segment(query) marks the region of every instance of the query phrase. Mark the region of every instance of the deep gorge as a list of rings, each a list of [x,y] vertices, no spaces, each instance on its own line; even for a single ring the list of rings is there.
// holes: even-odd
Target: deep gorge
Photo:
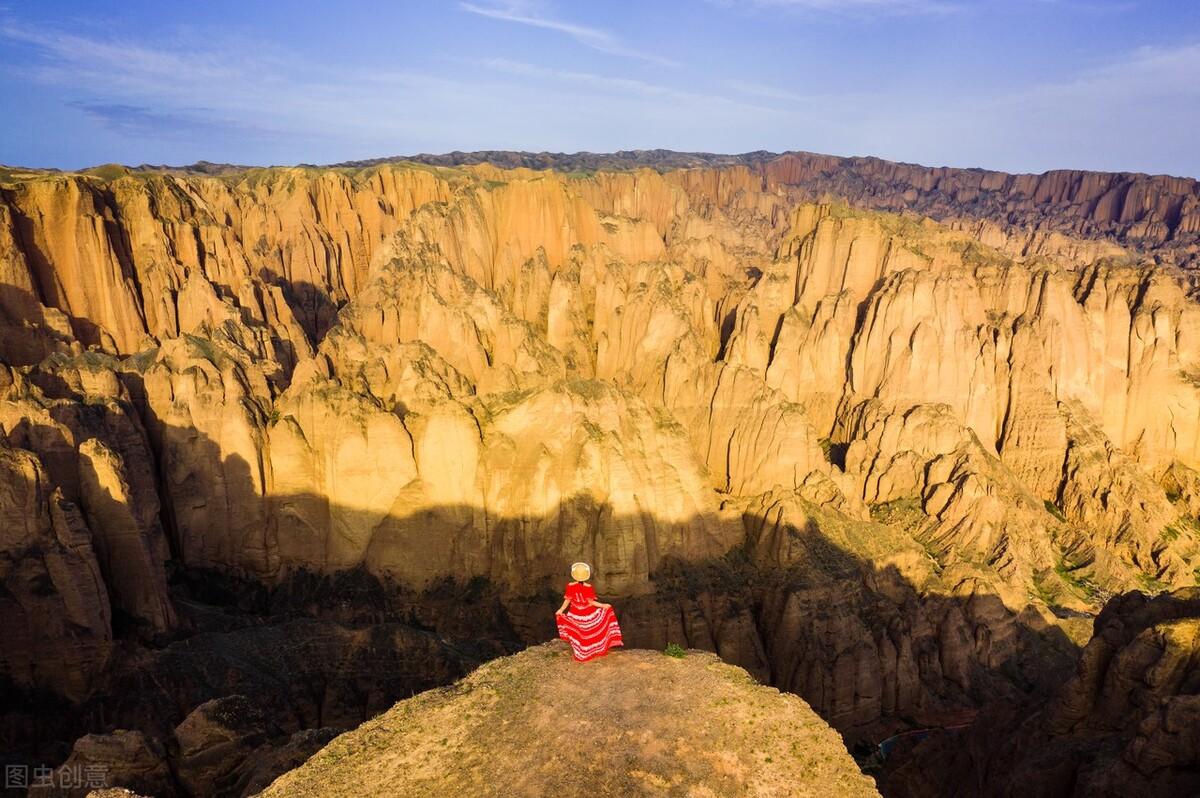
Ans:
[[[3,747],[31,765],[84,756],[116,758],[160,794],[247,794],[398,699],[463,676],[484,661],[548,639],[566,565],[585,558],[620,611],[628,645],[660,649],[671,641],[709,650],[805,700],[859,752],[904,729],[970,725],[955,740],[1003,728],[1012,749],[948,753],[939,735],[896,752],[877,775],[885,795],[950,795],[968,783],[913,776],[930,767],[1000,794],[1062,794],[1102,751],[1113,760],[1093,789],[1189,790],[1200,670],[1195,590],[1200,574],[1200,308],[1190,294],[1200,231],[1196,182],[1069,171],[1026,177],[794,154],[717,165],[656,162],[534,163],[495,153],[487,158],[282,169],[7,171],[0,178],[0,514]],[[1036,749],[1058,746],[1058,775],[1036,793]],[[982,778],[1002,766],[1013,782]]]

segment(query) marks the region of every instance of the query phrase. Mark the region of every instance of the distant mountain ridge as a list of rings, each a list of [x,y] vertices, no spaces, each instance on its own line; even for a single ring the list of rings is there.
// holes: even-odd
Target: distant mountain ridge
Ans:
[[[551,169],[561,171],[621,170],[651,167],[661,172],[685,168],[746,168],[762,176],[764,191],[782,186],[799,188],[807,200],[840,199],[858,207],[895,212],[912,211],[939,221],[980,220],[1000,225],[1006,235],[1014,228],[1055,232],[1082,238],[1111,240],[1123,246],[1155,256],[1157,260],[1195,269],[1200,262],[1200,181],[1191,178],[1126,172],[1054,170],[1038,174],[1016,174],[978,168],[932,167],[868,157],[843,157],[796,151],[777,154],[763,150],[740,154],[686,153],[657,149],[598,154],[583,152],[571,154],[500,151],[456,152],[440,155],[421,154],[402,158],[343,162],[339,167],[366,167],[400,160],[442,166],[458,166],[488,163],[501,168]]]
[[[859,164],[872,162],[931,170],[1014,176],[1042,175],[1063,172],[1130,176],[1167,177],[1195,181],[1188,177],[1169,175],[1154,175],[1126,170],[1116,171],[1078,169],[1054,169],[1041,172],[1009,172],[981,167],[928,166],[914,162],[894,161],[874,156],[841,156],[798,150],[773,151],[760,149],[741,153],[718,153],[702,151],[681,151],[659,148],[602,152],[580,151],[570,153],[563,152],[504,150],[451,151],[444,153],[423,153],[364,159],[354,159],[323,165],[330,167],[361,167],[389,163],[411,162],[445,166],[476,165],[486,163],[503,168],[552,169],[562,171],[581,169],[615,170],[620,169],[655,168],[661,171],[683,168],[709,168],[733,166],[755,166],[781,158],[813,159]],[[213,164],[199,161],[200,171],[216,166],[235,168],[228,164]]]
[[[448,168],[486,164],[502,169],[522,168],[563,172],[628,171],[649,168],[662,173],[682,169],[744,169],[761,178],[761,191],[785,188],[806,201],[840,200],[865,209],[916,213],[964,230],[994,245],[1020,232],[1057,233],[1078,238],[1110,241],[1162,263],[1180,266],[1194,274],[1200,269],[1200,182],[1193,178],[1125,172],[1054,170],[1038,174],[1016,174],[978,168],[932,167],[868,157],[843,157],[796,151],[777,153],[762,150],[733,154],[648,149],[600,153],[561,153],[494,150],[410,155],[346,161],[322,166],[299,164],[304,169],[363,169],[408,162]],[[144,165],[135,167],[101,166],[83,171],[107,180],[128,172],[161,172],[229,178],[256,167],[202,162],[180,167]]]
[[[658,170],[745,168],[761,177],[763,191],[783,187],[797,189],[808,200],[838,199],[863,208],[896,212],[910,211],[944,222],[985,221],[999,225],[1004,236],[1016,230],[1049,231],[1086,239],[1106,239],[1164,261],[1194,270],[1200,262],[1200,181],[1189,177],[1081,170],[1053,170],[1041,173],[1010,173],[980,168],[932,167],[862,156],[844,157],[797,151],[778,153],[762,150],[733,154],[647,149],[599,153],[585,152],[563,153],[492,150],[435,154],[426,153],[346,161],[326,165],[298,164],[305,169],[363,169],[405,162],[447,167],[487,164],[503,169],[521,168],[567,172],[626,171],[647,168]],[[81,171],[107,180],[135,171],[228,177],[260,167],[201,161],[186,166],[106,164]]]
[[[662,171],[685,168],[752,166],[777,158],[784,154],[761,150],[738,154],[725,154],[705,152],[684,152],[665,149],[640,149],[601,153],[583,151],[572,153],[513,151],[508,150],[456,151],[440,154],[423,153],[412,155],[348,161],[330,165],[337,167],[359,167],[404,161],[444,166],[476,165],[486,163],[502,168],[552,169],[558,171],[599,170],[616,170],[652,168]]]

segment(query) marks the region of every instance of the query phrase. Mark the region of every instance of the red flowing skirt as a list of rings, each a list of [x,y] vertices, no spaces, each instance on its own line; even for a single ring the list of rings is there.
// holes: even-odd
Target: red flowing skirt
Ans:
[[[603,607],[577,614],[572,609],[561,615],[556,616],[559,637],[570,644],[575,661],[584,662],[605,655],[611,647],[623,645],[622,636],[614,610],[610,607]]]

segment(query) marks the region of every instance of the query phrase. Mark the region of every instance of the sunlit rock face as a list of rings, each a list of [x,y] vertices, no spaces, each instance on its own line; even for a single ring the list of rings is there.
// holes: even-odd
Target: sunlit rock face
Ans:
[[[1149,216],[1114,208],[1075,230],[1062,214],[1110,189],[985,181],[976,191],[1028,194],[1017,222],[972,215],[962,174],[913,196],[945,222],[809,200],[824,178],[788,155],[776,161],[710,168],[581,172],[394,164],[360,168],[232,170],[218,176],[140,171],[117,177],[27,173],[0,184],[0,420],[13,525],[3,543],[3,622],[22,643],[0,658],[5,680],[79,699],[91,695],[117,633],[162,643],[213,625],[173,593],[168,574],[213,574],[291,596],[305,612],[320,603],[294,592],[305,580],[355,572],[405,596],[405,622],[488,638],[449,611],[425,607],[447,579],[494,590],[504,645],[544,640],[542,596],[556,594],[569,562],[588,560],[602,589],[630,601],[628,641],[658,647],[677,638],[718,652],[765,680],[799,693],[847,735],[873,738],[910,718],[937,720],[1052,679],[1082,633],[1078,619],[1117,591],[1194,585],[1200,500],[1200,311],[1177,268],[1145,259],[1136,241],[1166,246]],[[182,714],[217,696],[178,689],[172,699]]]

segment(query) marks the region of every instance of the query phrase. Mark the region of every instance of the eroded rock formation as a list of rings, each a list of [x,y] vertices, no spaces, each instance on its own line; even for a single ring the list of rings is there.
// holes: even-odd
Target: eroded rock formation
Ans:
[[[1126,594],[1111,601],[1096,620],[1094,636],[1082,652],[1074,676],[1041,705],[1009,707],[989,715],[962,732],[928,739],[886,777],[890,795],[919,796],[972,794],[983,796],[1117,796],[1192,795],[1200,789],[1197,759],[1200,748],[1200,591],[1192,588],[1150,598],[1140,593]]]
[[[77,508],[63,498],[61,489],[52,488],[40,462],[29,451],[0,447],[0,511],[3,515],[3,557],[0,561],[4,590],[0,605],[0,617],[6,642],[1,659],[4,677],[18,688],[51,691],[77,701],[87,696],[108,660],[112,639],[110,602],[93,547],[92,535]]]
[[[1005,178],[854,165],[840,194],[864,203],[868,173],[944,222],[808,201],[839,166],[787,156],[718,168],[568,173],[402,164],[359,168],[127,173],[116,177],[29,173],[0,184],[0,404],[5,512],[3,625],[22,643],[2,658],[3,676],[22,696],[39,689],[89,708],[75,721],[14,711],[5,727],[8,739],[135,728],[161,743],[203,702],[262,691],[270,721],[236,749],[288,760],[289,738],[308,729],[351,725],[411,689],[452,678],[483,659],[552,634],[542,620],[569,561],[592,561],[601,590],[624,597],[629,642],[658,647],[674,641],[714,650],[768,682],[802,695],[851,741],[970,715],[997,695],[1017,700],[1048,690],[1069,667],[1085,621],[1114,592],[1195,585],[1200,498],[1200,309],[1164,253],[1185,241],[1189,184],[1124,176]],[[376,645],[400,663],[425,656],[431,665],[363,698],[364,679],[329,675]],[[259,777],[225,761],[186,777],[188,755],[172,765],[172,791],[240,793]],[[1009,202],[1010,215],[962,216],[966,196]],[[120,698],[139,675],[155,674],[147,711]],[[445,597],[488,596],[484,621],[471,621]],[[344,599],[316,598],[348,573],[368,587]],[[252,638],[289,631],[269,657]],[[269,685],[269,673],[284,666],[298,681]],[[208,762],[203,734],[192,759]]]
[[[1111,241],[1150,251],[1170,262],[1195,267],[1200,243],[1200,184],[1195,179],[1157,175],[1056,170],[1040,174],[1009,174],[979,169],[934,168],[867,157],[846,158],[803,152],[754,152],[737,155],[644,150],[602,154],[527,153],[498,151],[411,156],[411,161],[448,166],[486,163],[513,168],[580,170],[653,168],[660,171],[680,169],[745,167],[760,175],[767,189],[779,186],[798,187],[810,201],[836,197],[862,207],[895,212],[911,210],[970,232],[985,243],[1021,256],[1039,252],[1073,257],[1112,252]],[[345,164],[359,166],[393,163],[402,159],[379,159]]]

